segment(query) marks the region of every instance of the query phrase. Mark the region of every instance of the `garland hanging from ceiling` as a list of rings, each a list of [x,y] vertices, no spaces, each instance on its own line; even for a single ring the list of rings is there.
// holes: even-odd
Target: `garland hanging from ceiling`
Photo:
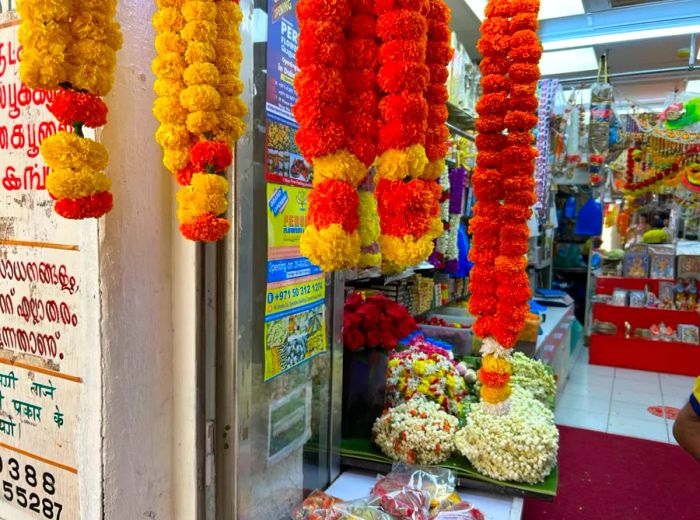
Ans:
[[[198,1],[158,0],[159,9],[154,16],[153,23],[157,33],[155,45],[158,54],[153,63],[153,70],[157,78],[153,86],[157,96],[153,109],[154,115],[161,124],[156,134],[156,139],[163,149],[163,164],[171,171],[182,188],[177,192],[178,209],[177,214],[182,235],[189,240],[210,242],[221,240],[230,229],[230,222],[222,216],[228,208],[227,194],[230,186],[225,174],[232,162],[232,145],[245,131],[244,116],[247,110],[241,98],[243,84],[239,77],[242,56],[239,26],[243,16],[238,2],[233,0],[202,0]]]
[[[366,177],[368,164],[373,160],[372,143],[352,137],[356,131],[350,132],[350,114],[354,123],[361,121],[372,127],[371,117],[357,107],[357,98],[350,106],[357,108],[348,115],[349,98],[362,96],[362,79],[372,67],[374,56],[373,42],[365,37],[363,22],[371,23],[371,13],[364,3],[341,0],[331,3],[320,0],[300,0],[297,5],[297,16],[300,28],[299,45],[296,56],[299,69],[294,81],[298,99],[293,109],[295,117],[300,127],[296,134],[296,142],[301,152],[314,168],[313,189],[308,198],[309,207],[306,227],[300,241],[300,252],[325,271],[331,271],[353,267],[359,262],[361,247],[359,228],[359,197],[356,186]],[[368,136],[368,132],[358,129],[357,134]],[[350,39],[344,34],[350,29]],[[352,53],[348,48],[348,44],[353,46]]]
[[[19,41],[22,46],[22,60],[20,64],[20,79],[28,88],[55,91],[55,95],[48,108],[64,128],[73,128],[73,133],[63,130],[44,139],[41,145],[41,154],[51,171],[46,181],[46,189],[55,201],[54,211],[62,217],[70,219],[98,218],[110,211],[113,205],[113,198],[110,192],[111,182],[104,172],[109,160],[105,145],[84,137],[82,129],[102,127],[106,123],[108,110],[101,98],[111,90],[116,62],[116,53],[123,43],[119,25],[114,20],[117,0],[94,0],[86,4],[79,2],[43,2],[35,0],[19,0],[17,8],[22,20],[19,31]]]
[[[470,311],[478,317],[473,330],[483,341],[484,358],[480,374],[482,399],[493,414],[507,412],[510,393],[509,377],[511,372],[510,354],[524,325],[529,310],[530,288],[526,269],[529,232],[527,222],[531,215],[531,207],[535,202],[534,161],[538,152],[533,148],[531,131],[538,121],[536,92],[542,48],[536,33],[540,0],[489,0],[478,48],[484,57],[481,64],[483,94],[477,105],[477,148],[477,166],[472,179],[477,201],[470,226],[473,236],[470,258],[475,264],[471,274],[471,290]]]

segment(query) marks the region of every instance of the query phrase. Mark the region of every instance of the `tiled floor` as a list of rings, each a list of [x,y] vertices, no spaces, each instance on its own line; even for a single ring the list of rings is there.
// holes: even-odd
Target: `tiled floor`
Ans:
[[[588,348],[581,348],[573,369],[563,391],[558,397],[556,412],[556,420],[558,424],[665,442],[675,443],[672,433],[673,420],[655,416],[647,410],[651,406],[667,406],[680,408],[686,403],[694,382],[694,378],[682,376],[591,365],[588,362]]]

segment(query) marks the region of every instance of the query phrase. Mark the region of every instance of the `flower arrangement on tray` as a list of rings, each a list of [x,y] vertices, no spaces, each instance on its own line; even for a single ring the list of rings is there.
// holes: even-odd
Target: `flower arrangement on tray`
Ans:
[[[228,208],[227,194],[230,186],[224,174],[231,164],[233,143],[243,134],[246,125],[242,119],[248,110],[241,98],[243,84],[239,77],[242,56],[239,26],[243,16],[237,0],[157,0],[159,9],[152,19],[156,32],[155,47],[158,54],[151,65],[156,78],[154,89],[157,96],[152,110],[160,125],[155,136],[163,151],[163,162],[181,187],[177,194],[178,209],[177,214],[182,235],[189,240],[211,242],[221,240],[230,230],[230,222],[222,216]]]
[[[117,51],[122,47],[122,37],[119,25],[114,19],[116,12],[116,0],[95,0],[91,2],[46,2],[34,0],[18,0],[17,7],[20,16],[19,41],[22,47],[22,57],[20,65],[20,79],[27,88],[52,91],[53,99],[48,108],[60,123],[60,131],[42,140],[41,147],[42,156],[50,171],[45,187],[54,202],[54,212],[67,219],[100,218],[113,208],[110,179],[103,173],[108,163],[108,154],[104,145],[85,137],[83,128],[97,128],[106,125],[108,109],[101,97],[107,95],[113,85]]]

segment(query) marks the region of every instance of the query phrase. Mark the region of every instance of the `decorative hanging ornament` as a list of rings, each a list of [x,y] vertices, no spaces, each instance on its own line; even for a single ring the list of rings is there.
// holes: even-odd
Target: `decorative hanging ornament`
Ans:
[[[98,218],[110,211],[113,205],[113,198],[110,192],[111,182],[104,172],[109,160],[105,146],[85,137],[82,129],[102,127],[106,122],[108,109],[101,98],[111,90],[116,62],[116,53],[122,46],[122,37],[118,23],[114,21],[117,0],[95,0],[86,4],[82,2],[46,2],[35,0],[18,0],[17,9],[22,20],[19,30],[19,41],[22,47],[22,59],[20,65],[20,80],[30,89],[51,90],[53,99],[48,108],[60,123],[59,132],[44,139],[41,144],[42,157],[51,171],[46,180],[46,189],[55,201],[54,211],[62,217],[70,219]]]

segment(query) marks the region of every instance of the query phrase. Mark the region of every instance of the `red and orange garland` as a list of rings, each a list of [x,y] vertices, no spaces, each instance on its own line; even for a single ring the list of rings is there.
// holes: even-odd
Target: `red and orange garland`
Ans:
[[[17,8],[22,20],[19,30],[19,40],[22,47],[22,59],[20,65],[20,79],[28,88],[56,91],[52,102],[48,107],[64,129],[72,128],[73,132],[62,130],[44,139],[41,144],[42,157],[51,171],[46,180],[46,188],[51,198],[55,200],[54,211],[62,217],[70,219],[99,218],[111,210],[114,201],[110,192],[111,182],[104,172],[108,162],[108,154],[104,145],[83,136],[83,127],[96,128],[107,124],[107,105],[100,99],[111,91],[116,63],[116,53],[122,45],[122,37],[119,26],[114,20],[117,0],[95,0],[91,2],[46,2],[34,0],[19,0]]]
[[[213,242],[222,239],[231,227],[229,221],[221,215],[227,211],[229,185],[225,173],[232,161],[232,144],[244,133],[245,125],[242,119],[246,112],[246,106],[240,98],[244,86],[239,78],[242,53],[240,46],[241,39],[238,27],[242,19],[242,13],[237,0],[156,0],[160,9],[154,14],[153,23],[157,33],[155,44],[158,54],[153,63],[153,70],[157,77],[154,87],[157,97],[152,111],[161,124],[155,137],[164,150],[163,162],[182,187],[177,195],[180,230],[185,238],[195,241]]]
[[[537,82],[540,76],[538,63],[543,51],[536,33],[540,0],[490,0],[486,7],[479,48],[484,58],[481,64],[483,94],[477,105],[478,118],[477,123],[477,167],[472,178],[477,201],[470,227],[473,235],[470,256],[475,265],[471,273],[471,292],[470,311],[478,317],[473,330],[483,341],[484,358],[480,375],[482,400],[493,413],[504,413],[511,392],[509,381],[511,371],[510,352],[524,326],[529,310],[528,302],[531,294],[526,268],[529,232],[527,224],[535,200],[534,163],[537,153],[532,144],[531,130],[537,123]]]
[[[296,142],[301,152],[314,168],[313,189],[308,199],[309,205],[306,227],[300,241],[300,252],[325,271],[331,271],[353,267],[359,262],[361,246],[359,232],[359,197],[356,189],[367,173],[366,166],[355,153],[360,154],[363,160],[370,161],[371,147],[367,152],[359,138],[353,140],[349,121],[347,117],[348,92],[354,88],[354,95],[358,95],[362,86],[361,76],[372,67],[371,46],[358,42],[367,31],[362,25],[370,20],[353,18],[352,13],[365,15],[368,11],[361,2],[355,3],[345,0],[330,2],[323,0],[300,0],[297,5],[297,16],[300,27],[299,44],[296,55],[299,71],[295,77],[295,84],[298,100],[293,109],[295,117],[300,127],[296,134]],[[352,113],[355,122],[371,120],[366,125],[372,126],[371,117],[357,110]],[[364,50],[362,54],[349,57],[347,43],[353,43],[355,51]],[[346,86],[346,78],[353,76],[353,68],[360,78]],[[352,36],[346,40],[346,30]]]
[[[425,148],[428,125],[428,104],[424,95],[431,84],[430,70],[426,64],[426,55],[428,48],[428,15],[431,9],[429,0],[375,0],[374,6],[377,17],[377,35],[380,42],[378,83],[383,96],[380,102],[379,157],[377,163],[377,186],[375,191],[381,228],[380,245],[386,270],[399,270],[424,260],[432,252],[433,242],[442,232],[439,208],[441,189],[438,183],[423,178],[429,162]],[[435,65],[443,61],[436,51],[436,58]]]

